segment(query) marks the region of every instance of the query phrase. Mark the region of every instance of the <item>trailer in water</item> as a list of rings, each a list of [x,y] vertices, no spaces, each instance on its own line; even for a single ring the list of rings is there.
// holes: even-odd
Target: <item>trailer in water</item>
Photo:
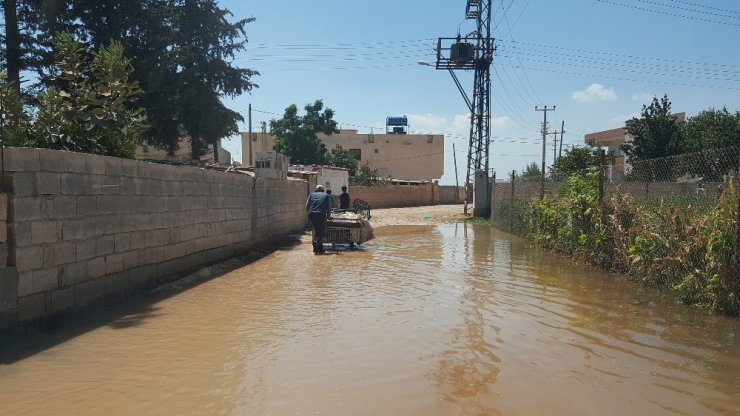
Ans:
[[[350,246],[359,245],[374,238],[373,229],[369,221],[371,217],[370,212],[370,205],[364,201],[356,199],[353,204],[353,208],[345,210],[339,209],[333,209],[331,215],[327,221],[327,227],[324,242],[333,245],[341,244]]]

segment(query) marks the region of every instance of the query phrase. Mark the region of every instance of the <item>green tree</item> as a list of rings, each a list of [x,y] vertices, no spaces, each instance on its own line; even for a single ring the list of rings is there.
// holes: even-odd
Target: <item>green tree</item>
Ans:
[[[671,103],[666,95],[659,100],[656,96],[649,106],[643,106],[640,118],[633,118],[627,121],[625,126],[627,131],[633,138],[633,142],[624,144],[622,148],[631,160],[640,160],[666,157],[676,153],[679,125],[677,117],[671,113]]]
[[[102,47],[90,56],[81,43],[75,41],[70,34],[62,34],[55,44],[57,83],[59,88],[50,88],[39,96],[36,118],[30,131],[36,146],[123,157],[133,157],[136,146],[146,128],[142,109],[131,109],[127,107],[140,93],[137,83],[128,81],[133,70],[128,59],[124,57],[122,44],[113,41],[108,47]]]
[[[556,159],[550,171],[551,175],[557,175],[575,172],[582,172],[590,167],[599,166],[601,163],[600,150],[596,148],[578,147],[574,147],[567,151],[566,154]]]
[[[692,153],[707,149],[720,148],[740,145],[740,112],[731,113],[725,108],[718,110],[714,109],[704,110],[695,116],[688,119],[681,127],[678,149],[680,153]]]
[[[357,175],[358,163],[353,154],[348,150],[344,149],[341,145],[337,145],[328,152],[326,156],[326,163],[331,166],[340,167],[348,169],[349,176],[351,177]]]
[[[378,176],[378,170],[370,168],[369,164],[363,163],[359,168],[356,175],[349,177],[350,185],[359,186],[375,186],[383,183],[384,180]]]
[[[542,176],[542,172],[540,168],[536,162],[530,162],[525,168],[521,174],[520,173],[519,179],[526,180],[539,180]]]
[[[306,114],[302,116],[298,114],[298,110],[295,104],[289,106],[281,119],[274,119],[270,121],[271,132],[275,137],[274,150],[288,156],[292,164],[325,164],[326,146],[318,137],[318,133],[330,135],[337,131],[337,124],[333,119],[334,112],[329,108],[324,109],[322,100],[317,100],[312,104],[308,104],[304,107]]]
[[[25,110],[22,101],[17,93],[17,89],[14,82],[8,82],[5,77],[5,74],[0,73],[0,108],[2,108],[2,112],[0,120],[2,124],[2,137],[3,145],[8,146],[26,146],[31,145],[28,133],[31,127],[29,114]]]
[[[150,127],[145,138],[152,144],[174,152],[182,135],[191,135],[193,145],[192,154],[196,158],[204,152],[206,147],[237,131],[237,122],[243,120],[240,114],[225,107],[221,98],[237,96],[257,86],[250,79],[259,74],[253,70],[234,66],[233,58],[246,48],[246,26],[253,18],[235,20],[227,9],[220,8],[215,0],[70,0],[65,2],[42,0],[18,0],[22,30],[20,39],[31,39],[31,53],[22,54],[21,69],[36,70],[44,87],[57,86],[54,75],[49,72],[52,39],[62,32],[71,32],[74,38],[97,49],[115,40],[121,43],[134,68],[132,79],[138,82],[143,91],[136,103],[129,103],[128,108],[144,106]]]

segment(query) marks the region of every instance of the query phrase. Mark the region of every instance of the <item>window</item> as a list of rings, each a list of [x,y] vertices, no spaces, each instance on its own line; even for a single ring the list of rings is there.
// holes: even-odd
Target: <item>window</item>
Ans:
[[[378,154],[377,153],[379,152],[377,148],[375,148],[374,151],[374,153]]]
[[[348,149],[349,151],[353,156],[355,160],[361,161],[361,149]]]

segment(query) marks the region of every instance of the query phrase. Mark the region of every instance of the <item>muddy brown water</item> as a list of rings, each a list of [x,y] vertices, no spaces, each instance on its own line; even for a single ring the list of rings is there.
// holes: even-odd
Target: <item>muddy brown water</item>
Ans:
[[[377,237],[362,249],[324,256],[312,256],[309,243],[292,246],[197,284],[186,282],[161,287],[136,302],[96,311],[93,317],[28,334],[3,335],[0,371],[0,415],[580,415],[740,415],[740,320],[713,316],[658,297],[649,290],[610,275],[531,248],[521,240],[486,226],[460,223],[425,226],[397,226],[376,228]]]

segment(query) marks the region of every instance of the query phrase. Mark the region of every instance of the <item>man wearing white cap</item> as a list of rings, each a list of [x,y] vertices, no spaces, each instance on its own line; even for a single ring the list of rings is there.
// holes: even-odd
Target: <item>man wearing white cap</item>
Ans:
[[[326,194],[322,185],[317,185],[314,192],[309,194],[306,204],[306,209],[308,213],[310,221],[314,230],[313,250],[314,254],[324,254],[323,244],[327,219],[331,211],[331,206],[330,195]]]

